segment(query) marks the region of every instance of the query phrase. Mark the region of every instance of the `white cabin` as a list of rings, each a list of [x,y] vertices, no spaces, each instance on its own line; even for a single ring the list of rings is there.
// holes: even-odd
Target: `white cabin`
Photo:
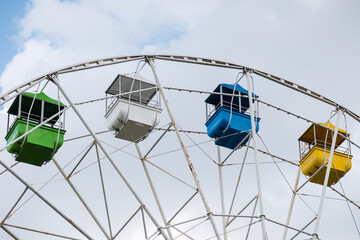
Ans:
[[[139,75],[121,75],[119,74],[107,90],[105,95],[114,95],[110,104],[106,103],[106,113],[105,115],[107,128],[116,132],[114,137],[133,142],[138,142],[147,137],[147,136],[160,121],[160,115],[161,111],[159,94],[156,85],[143,77]]]

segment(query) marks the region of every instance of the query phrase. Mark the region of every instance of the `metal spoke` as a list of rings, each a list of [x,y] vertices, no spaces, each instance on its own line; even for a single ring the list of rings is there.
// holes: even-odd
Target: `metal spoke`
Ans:
[[[233,216],[233,219],[232,219],[225,224],[228,226],[239,216],[240,216],[241,213],[250,206],[250,205],[254,200],[257,204],[258,199],[258,195],[257,195],[252,199],[239,211],[237,215]],[[228,216],[228,220],[230,216],[232,216],[230,212],[227,216]]]
[[[255,118],[254,114],[252,90],[253,89],[252,85],[249,71],[246,71],[245,73],[247,81],[250,110],[251,118],[251,125],[252,129],[251,130],[251,134],[254,150],[254,155],[256,166],[255,164],[257,183],[258,193],[260,213],[262,232],[263,239],[266,240],[265,216],[264,214],[263,201],[262,191],[260,177],[258,154],[256,138],[257,134],[256,135],[255,124]]]
[[[314,218],[307,224],[301,229],[301,231],[305,230],[309,225],[315,221],[317,217]],[[296,238],[301,232],[299,232],[295,234],[290,240],[292,240]]]
[[[253,223],[253,218],[251,218],[250,221],[247,232],[246,239],[247,240],[249,236],[251,227]],[[254,215],[257,205],[258,199],[257,197],[256,199],[252,213],[252,215]]]
[[[186,160],[198,190],[205,208],[209,217],[212,227],[216,236],[217,236],[218,240],[220,240],[219,234],[215,223],[212,216],[212,213],[206,199],[201,187],[196,173],[192,163],[189,156],[188,152],[184,144],[180,135],[179,129],[172,114],[172,113],[163,89],[156,72],[153,59],[149,58],[147,60],[151,68],[159,88],[160,93],[163,99],[170,118],[173,126],[176,132],[177,137],[181,146]]]
[[[48,77],[53,80],[69,103],[72,107],[76,114],[87,129],[92,136],[94,140],[98,145],[106,156],[107,158],[118,174],[122,179],[128,188],[132,193],[133,195],[142,206],[145,206],[144,203],[143,202],[127,180],[113,160],[110,155],[106,150],[96,135],[89,126],[78,110],[66,93],[60,84],[58,80],[56,75],[52,75]],[[156,227],[160,228],[160,231],[162,235],[163,235],[165,239],[169,239],[168,238],[159,225],[153,216],[146,207],[144,207],[144,209]]]
[[[42,76],[27,81],[12,89],[0,95],[0,108],[8,109],[10,101],[23,94],[30,93],[37,86],[43,85],[42,92],[48,84],[54,83],[53,87],[57,88],[59,103],[60,101],[60,96],[65,99],[67,105],[60,112],[60,103],[58,112],[50,118],[45,118],[44,113],[45,103],[43,102],[41,108],[40,122],[36,123],[35,127],[29,130],[28,128],[19,135],[14,134],[11,138],[6,137],[7,142],[1,147],[0,152],[2,152],[7,148],[16,143],[30,138],[36,130],[43,126],[50,127],[51,122],[59,118],[61,114],[65,114],[67,110],[72,109],[70,117],[72,121],[75,117],[87,131],[77,135],[73,135],[67,134],[70,138],[63,140],[73,149],[72,144],[75,144],[81,148],[76,150],[78,155],[65,165],[64,162],[53,159],[56,169],[51,165],[43,168],[52,176],[51,170],[57,173],[47,181],[42,179],[31,176],[32,173],[40,174],[40,171],[30,169],[27,164],[20,164],[16,162],[9,167],[5,162],[0,160],[0,165],[6,169],[1,169],[0,176],[8,177],[7,173],[16,178],[25,188],[19,197],[17,192],[12,200],[10,193],[7,200],[11,200],[9,208],[4,211],[5,216],[0,223],[1,228],[8,237],[15,239],[19,238],[15,235],[19,231],[24,230],[31,234],[39,234],[66,239],[78,239],[72,236],[65,236],[66,233],[57,234],[31,228],[25,227],[20,217],[12,218],[12,216],[21,214],[19,210],[25,205],[29,207],[28,201],[35,195],[53,211],[57,214],[55,217],[62,218],[76,230],[74,236],[79,236],[88,239],[93,239],[85,230],[91,232],[88,228],[82,229],[53,204],[43,195],[39,192],[50,182],[64,183],[63,185],[67,183],[75,194],[72,200],[79,200],[87,212],[86,217],[95,222],[96,231],[100,232],[101,236],[111,240],[115,240],[124,229],[128,230],[136,215],[141,211],[141,217],[144,235],[140,235],[146,239],[153,240],[158,239],[173,240],[179,238],[198,239],[199,236],[192,234],[188,234],[188,232],[209,220],[206,224],[211,237],[207,239],[227,240],[231,236],[229,233],[243,228],[247,239],[255,236],[264,240],[269,240],[269,236],[266,230],[266,225],[276,224],[284,228],[284,232],[278,233],[282,235],[283,240],[288,239],[288,229],[294,234],[291,239],[297,238],[303,234],[307,235],[313,240],[323,238],[322,232],[318,232],[325,200],[341,200],[346,202],[359,237],[360,233],[356,220],[356,213],[352,211],[350,203],[354,205],[356,208],[360,208],[360,204],[356,201],[351,200],[345,193],[341,185],[340,178],[337,179],[343,192],[330,186],[328,186],[340,196],[338,198],[326,196],[327,184],[332,166],[335,170],[335,165],[331,166],[333,156],[339,150],[336,145],[336,138],[341,137],[346,141],[348,150],[348,164],[346,173],[352,156],[351,149],[355,145],[356,150],[360,149],[360,145],[352,140],[350,138],[347,127],[347,118],[353,120],[356,124],[360,123],[360,116],[330,99],[316,92],[297,84],[277,76],[252,68],[224,61],[199,57],[172,55],[133,55],[98,59],[77,64],[52,71]],[[265,101],[261,100],[255,95],[254,82],[252,76],[256,76],[274,84],[277,86],[283,86],[293,93],[308,97],[315,102],[332,107],[336,107],[336,111],[333,111],[328,122],[337,115],[335,130],[322,125],[332,136],[332,140],[330,152],[330,156],[326,159],[326,152],[323,160],[328,162],[319,167],[315,173],[306,178],[305,182],[300,181],[301,170],[299,160],[294,158],[285,158],[272,154],[269,150],[261,136],[257,134],[257,127],[259,115],[258,108],[259,104],[274,113],[287,116],[293,120],[303,123],[307,122],[313,124],[314,128],[321,124],[306,117],[306,114],[298,114],[298,111],[290,111],[285,108],[279,107]],[[214,143],[214,139],[207,136],[209,129],[205,131],[201,127],[197,129],[182,129],[183,123],[176,121],[166,95],[166,90],[174,92],[174,91],[188,93],[204,94],[208,95],[210,94],[217,95],[216,98],[222,98],[223,95],[229,98],[237,97],[239,101],[238,104],[240,113],[247,115],[251,124],[251,128],[235,132],[220,138],[237,138],[236,134],[246,135],[235,148],[227,149],[220,153],[220,147]],[[158,101],[165,105],[164,109],[160,109],[160,103],[158,110],[162,110],[168,114],[165,118],[171,121],[158,128],[157,125],[160,118],[156,114],[156,119],[152,127],[146,133],[145,137],[141,137],[125,146],[123,138],[120,141],[121,134],[116,135],[117,139],[113,138],[109,140],[110,135],[100,135],[105,133],[114,132],[113,130],[106,130],[95,132],[89,123],[91,123],[92,119],[85,119],[79,110],[82,106],[90,108],[91,103],[99,104],[104,103],[108,106],[108,99],[115,101],[120,98],[128,98],[128,103],[130,103],[130,95],[137,93],[140,97],[140,104],[153,107],[152,103],[146,103],[142,102],[142,97],[144,97],[146,92],[156,92],[156,96]],[[132,85],[129,91],[109,96],[108,90],[105,97],[94,96],[90,94],[74,103],[60,83],[58,76],[62,74],[67,74],[101,67],[131,62],[138,62],[138,68],[140,63],[143,63],[142,67],[148,67],[146,74],[152,73],[155,81],[150,88],[142,88],[140,82],[140,89],[132,91],[133,87]],[[164,87],[159,79],[158,73],[155,67],[155,62],[178,63],[196,65],[204,68],[213,67],[238,73],[237,80],[240,73],[246,76],[247,92],[240,94],[235,94],[235,86],[233,93],[217,92],[207,91],[208,85],[202,89],[191,89],[179,88],[175,86]],[[265,216],[265,211],[264,206],[269,207],[263,202],[269,198],[264,197],[262,187],[269,187],[270,183],[263,185],[261,181],[262,176],[260,167],[273,166],[274,163],[277,169],[276,174],[281,174],[283,178],[279,181],[285,181],[291,190],[291,192],[283,192],[291,197],[289,209],[287,213],[287,218],[285,223],[273,220],[269,216]],[[87,174],[86,170],[90,170],[91,165],[96,167],[96,163],[98,168],[99,174],[102,193],[100,197],[104,203],[102,211],[107,220],[103,219],[99,219],[88,205],[85,198],[79,194],[83,190],[81,185],[75,186],[76,175],[80,173]],[[122,214],[123,207],[127,211],[127,203],[115,207],[122,209],[120,213],[115,214],[111,204],[114,196],[111,191],[112,187],[121,187],[124,182],[125,186],[125,191],[127,195],[123,198],[126,202],[128,196],[133,197],[137,210],[126,214],[130,216],[120,228],[114,228],[115,215]],[[167,190],[164,186],[164,182],[160,185],[155,184],[158,177],[162,180],[175,179],[176,183],[180,182],[180,189],[184,191],[178,195],[168,199],[175,200],[166,204],[161,194],[162,190]],[[245,175],[244,166],[249,164],[255,168],[253,176],[257,177],[254,183],[257,185],[257,192],[252,195],[251,191],[241,195],[240,180],[243,185]],[[146,177],[152,194],[142,199],[143,187],[139,181],[138,176],[131,176],[127,179],[128,170],[134,167],[141,167],[136,165],[140,159],[143,170],[142,176]],[[326,169],[325,180],[322,187],[322,193],[307,194],[299,191],[310,182],[315,182],[316,175],[321,172],[325,172]],[[301,224],[302,229],[298,229],[299,223],[293,211],[297,197],[304,203],[309,210],[306,214],[311,215],[306,220],[306,225]],[[177,165],[179,161],[161,161],[181,156],[179,157],[186,161],[188,167],[189,167],[193,182],[189,183],[186,175],[181,172],[182,168]],[[288,180],[281,169],[291,165],[298,167],[295,183],[290,185]],[[202,168],[206,164],[218,172],[219,189],[216,191],[216,179],[212,171],[201,172]],[[105,180],[109,168],[116,171],[118,179],[112,179],[109,182]],[[210,108],[206,107],[207,121],[210,116],[215,116],[216,105]],[[320,202],[318,206],[314,206],[310,200],[303,196],[316,197],[320,198]],[[344,116],[345,120],[345,133],[339,129],[340,115]],[[242,104],[240,98],[244,97],[249,103],[244,112],[240,111]],[[73,153],[65,152],[70,150],[66,147],[63,153],[57,153],[60,159]],[[169,140],[169,145],[166,141],[168,137],[175,137],[179,145],[175,146]],[[258,223],[262,224],[260,225],[262,231],[254,234],[255,229],[251,226]],[[315,227],[312,233],[305,231],[313,222]],[[258,137],[262,141],[265,151],[258,148]],[[84,166],[84,159],[90,159],[93,161],[96,156],[96,161]],[[217,148],[217,160],[214,152],[208,151],[207,147]],[[117,159],[117,155],[130,158],[127,163],[122,162],[123,158]],[[249,161],[249,149],[253,149],[253,162]],[[191,147],[194,152],[195,160],[190,157],[188,151]],[[198,209],[193,209],[189,216],[187,210],[195,204]],[[272,162],[260,160],[262,157],[267,158],[268,155],[272,158]],[[224,133],[229,127],[233,114],[232,109],[230,112],[230,119]],[[240,161],[232,162],[238,154],[234,152],[239,151]],[[134,148],[123,149],[133,143],[135,143],[136,153]],[[231,229],[237,224],[241,225],[243,220],[247,225]],[[59,135],[52,155],[56,153],[59,139]],[[193,134],[200,134],[196,137],[207,140],[196,141]],[[113,88],[124,89],[120,82]],[[237,202],[239,198],[246,203],[239,206]],[[134,121],[140,132],[144,126],[137,125],[138,121]],[[18,152],[13,153],[17,161],[22,161],[17,156]],[[60,172],[64,178],[56,179]],[[184,137],[189,139],[187,146],[184,141]],[[27,182],[22,176],[23,175],[27,177],[31,183]],[[162,172],[150,168],[148,164],[149,164]],[[40,190],[33,187],[42,184]],[[15,173],[14,169],[15,165],[17,170],[22,174]],[[274,194],[274,192],[269,191],[265,191],[266,194]],[[266,119],[267,110],[261,119]],[[27,122],[32,113],[27,113]],[[330,150],[327,142],[324,149]],[[149,170],[153,170],[155,175],[150,175]],[[22,109],[18,107],[18,118]],[[16,220],[20,222],[10,224],[9,222]],[[208,186],[200,185],[200,180]],[[228,192],[230,188],[229,199],[226,199]],[[70,165],[74,166],[70,169],[65,168]],[[252,212],[248,215],[241,215],[247,212]],[[33,100],[30,109],[31,112],[34,102]],[[194,167],[201,166],[200,171]],[[191,196],[186,195],[189,189]],[[198,193],[200,198],[194,198]],[[83,143],[87,143],[86,147],[82,146]],[[231,100],[231,109],[233,105],[233,100]],[[69,127],[69,134],[73,130]],[[30,189],[29,198],[26,197]],[[318,207],[317,212],[312,209]],[[151,211],[157,212],[155,216]],[[203,233],[198,234],[203,238]],[[59,162],[63,164],[65,166],[60,166]],[[237,165],[241,165],[237,171]],[[199,172],[201,179],[197,177]],[[229,209],[225,206],[229,203]],[[19,105],[23,104],[20,99]],[[130,162],[135,159],[136,163]],[[139,72],[137,68],[135,75]],[[109,125],[107,121],[107,127],[110,129]],[[225,154],[223,159],[221,153]],[[259,153],[265,154],[261,157]],[[139,189],[135,189],[134,186],[139,187]],[[145,117],[146,113],[140,116]],[[7,131],[10,125],[8,122]],[[100,140],[101,137],[107,140]],[[105,164],[102,160],[108,161]],[[215,182],[215,185],[208,184]],[[122,195],[124,188],[121,188]],[[147,149],[142,149],[143,145]],[[165,194],[170,194],[170,192],[165,192]],[[217,196],[212,196],[214,192]],[[173,223],[176,219],[178,223]],[[183,230],[185,225],[187,230]],[[136,182],[133,186],[132,181]],[[237,81],[234,86],[240,82]],[[231,167],[226,169],[222,167]],[[316,188],[310,188],[311,191]],[[220,233],[217,228],[221,229]],[[149,101],[153,101],[150,97]],[[98,127],[97,123],[93,123]],[[216,212],[212,211],[216,208]],[[311,222],[307,222],[310,218]],[[159,219],[161,223],[157,223]],[[9,123],[11,118],[8,118]],[[44,86],[44,79],[46,82]],[[92,139],[85,139],[88,137]]]
[[[113,239],[117,239],[116,238],[119,234],[127,225],[134,217],[143,207],[144,206],[140,206],[131,216],[119,230],[114,236]]]
[[[82,161],[87,155],[92,148],[95,144],[95,143],[94,141],[86,151],[79,161],[78,162],[73,169],[68,175],[67,177],[70,178],[76,169],[80,164]]]
[[[0,224],[1,225],[7,220],[12,212],[20,201],[25,194],[28,189],[28,187],[25,187],[24,191],[22,193],[17,200],[13,206],[6,215]]]
[[[237,193],[238,188],[241,178],[243,170],[243,169],[245,165],[244,165],[248,151],[248,149],[250,141],[249,141],[247,145],[247,146],[244,156],[243,160],[239,173],[238,177],[234,191],[234,192],[231,204],[230,203],[229,213],[230,215],[234,204]],[[229,219],[228,217],[227,222]]]
[[[141,213],[143,225],[145,238],[145,239],[149,238],[147,236],[147,232],[145,220],[144,211],[142,207],[141,209]]]
[[[104,201],[106,212],[108,223],[109,230],[111,238],[113,236],[112,232],[112,228],[111,225],[109,209],[108,204],[106,193],[104,181],[101,165],[100,160],[98,148],[96,144],[95,145],[96,152],[98,164],[100,177],[101,181],[102,188]]]
[[[197,191],[181,206],[180,208],[170,219],[168,222],[170,223],[184,208],[198,193],[198,191]]]
[[[52,159],[52,160],[58,169],[61,174],[62,174],[64,178],[67,182],[75,194],[88,212],[101,230],[106,237],[107,239],[111,239],[111,238],[106,231],[96,216],[87,204],[83,197],[80,194],[72,182],[67,176],[55,158]]]
[[[159,138],[148,151],[144,156],[144,159],[148,158],[147,157],[150,153],[160,141],[164,136],[170,129],[172,126],[171,122],[168,127]]]
[[[0,227],[14,239],[17,240],[19,240],[19,238],[13,233],[3,225],[1,223]]]
[[[80,240],[79,238],[75,238],[61,235],[47,232],[34,229],[24,227],[8,224],[3,224],[6,226],[19,229],[28,231],[35,232],[41,234],[47,235],[60,238],[74,240]]]
[[[4,163],[0,160],[0,164],[5,168],[15,177],[43,201],[56,212],[69,223],[81,233],[89,239],[94,239],[91,237],[84,231],[78,226],[69,218],[65,215],[58,209],[52,204],[43,196],[37,191],[29,184],[17,174],[10,168]]]
[[[166,219],[165,214],[156,191],[152,180],[149,172],[145,163],[144,159],[145,159],[142,155],[139,145],[136,143],[135,142],[136,149],[138,153],[140,159],[144,170],[148,181],[154,197],[160,213],[164,223],[166,226],[168,222]],[[167,229],[168,235],[171,240],[173,239],[173,237],[170,229],[168,227]]]

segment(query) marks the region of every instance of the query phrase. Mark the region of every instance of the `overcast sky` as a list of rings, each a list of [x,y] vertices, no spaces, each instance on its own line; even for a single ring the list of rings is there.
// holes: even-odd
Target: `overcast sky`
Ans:
[[[89,60],[114,56],[145,54],[172,54],[204,57],[231,62],[255,68],[284,78],[320,93],[359,114],[359,94],[360,84],[358,73],[360,66],[360,2],[356,0],[271,0],[204,0],[192,1],[152,0],[76,0],[72,1],[50,0],[8,1],[0,0],[0,93],[4,93],[23,82],[58,68]],[[306,116],[311,117],[312,100],[296,100],[291,93],[284,93],[287,98],[278,97],[285,88],[269,84],[269,88],[258,86],[265,81],[259,81],[257,86],[269,100],[300,113],[305,109],[309,110]],[[196,81],[174,77],[178,82],[166,81],[167,85],[199,88],[210,91],[220,82],[233,83],[237,73],[233,73],[230,79],[210,80],[196,79]],[[359,123],[353,122],[348,126],[352,128],[352,139],[359,144],[360,132]],[[325,116],[315,115],[312,120],[319,122],[328,120],[331,109],[326,109]],[[76,99],[76,89],[84,86],[74,81],[69,90]],[[352,224],[352,231],[346,239],[360,239]],[[97,87],[101,83],[94,83],[93,87],[89,86],[89,93],[96,95]],[[360,168],[355,160],[353,164],[354,172],[360,173]],[[360,213],[356,212],[355,218],[360,222]],[[173,106],[182,103],[174,98]],[[272,97],[266,92],[272,92],[277,96]],[[271,127],[269,119],[264,125]],[[1,209],[1,216],[8,210]],[[198,72],[193,72],[194,76],[200,76]],[[7,236],[3,231],[0,238]],[[163,75],[168,76],[169,72],[164,71]],[[168,69],[176,69],[172,64]],[[356,187],[348,190],[356,192]],[[98,77],[101,73],[93,73]],[[98,96],[104,96],[101,91]],[[83,94],[85,99],[91,99]],[[314,110],[317,114],[322,111]],[[167,124],[162,120],[161,125]],[[109,77],[108,82],[114,79]]]
[[[263,70],[292,80],[319,91],[325,84],[338,85],[351,95],[355,94],[354,87],[348,87],[356,82],[355,70],[358,64],[359,43],[359,32],[357,27],[360,20],[357,11],[359,7],[358,1],[326,1],[322,0],[272,1],[193,1],[135,1],[94,1],[40,1],[27,1],[25,5],[16,5],[19,9],[6,19],[6,25],[10,24],[11,28],[4,28],[8,41],[1,45],[2,52],[7,53],[6,62],[3,63],[0,84],[5,89],[17,83],[58,67],[93,58],[143,53],[163,53],[202,56],[231,61]],[[332,98],[333,92],[327,93],[324,89],[323,93]],[[2,1],[2,11],[8,7]],[[22,66],[21,72],[17,67]],[[8,57],[10,50],[12,57]]]

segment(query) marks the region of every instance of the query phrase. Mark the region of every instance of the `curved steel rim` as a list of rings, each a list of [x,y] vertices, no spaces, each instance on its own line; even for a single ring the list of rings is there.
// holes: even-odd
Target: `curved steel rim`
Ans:
[[[41,76],[28,81],[8,91],[0,96],[0,106],[1,106],[21,93],[43,80],[48,79],[48,76],[55,74],[58,75],[100,67],[117,64],[140,60],[156,59],[160,60],[180,62],[185,63],[205,65],[224,68],[236,69],[250,72],[301,93],[340,109],[357,121],[360,122],[360,116],[348,109],[316,92],[288,80],[282,78],[256,69],[233,63],[206,58],[189,56],[171,55],[132,55],[128,56],[112,57],[89,61],[73,65],[53,71]]]

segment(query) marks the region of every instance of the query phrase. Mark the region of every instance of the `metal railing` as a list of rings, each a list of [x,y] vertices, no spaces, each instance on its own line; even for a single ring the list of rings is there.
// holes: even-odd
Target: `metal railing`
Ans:
[[[30,123],[40,124],[44,121],[45,121],[52,116],[47,118],[43,116],[42,116],[32,113],[31,112],[29,116],[28,114],[30,113],[23,111],[20,112],[20,117],[15,115],[8,114],[7,133],[13,127],[17,119],[23,119],[21,120],[32,122]],[[60,116],[57,120],[53,119],[47,123],[46,122],[45,126],[49,126],[53,128],[57,128],[63,129],[65,128],[65,124],[64,122],[60,120]],[[11,124],[10,126],[10,122],[12,122]]]
[[[156,100],[143,98],[137,98],[131,97],[130,102],[131,103],[136,103],[148,106],[154,108],[161,108],[160,103],[161,102]],[[116,102],[120,99],[127,101],[129,101],[129,97],[121,96],[115,96],[117,97],[112,97],[109,104],[107,102],[106,105],[106,112],[107,112],[113,107]]]
[[[208,121],[216,112],[221,107],[225,107],[229,109],[233,108],[232,109],[232,111],[237,112],[239,112],[246,115],[250,115],[250,109],[235,103],[230,104],[232,103],[231,102],[223,101],[224,102],[220,102],[216,105],[214,105],[207,103],[206,110],[206,121]],[[254,112],[256,117],[257,118],[258,118],[258,114],[256,109]]]
[[[332,146],[325,144],[328,142],[317,139],[311,143],[303,143],[302,141],[301,152],[301,159],[302,159],[315,147],[320,147],[324,149],[324,151],[330,151],[330,147]],[[335,152],[344,154],[349,155],[351,155],[350,150],[349,148],[342,146],[341,147],[340,145],[335,148]]]

